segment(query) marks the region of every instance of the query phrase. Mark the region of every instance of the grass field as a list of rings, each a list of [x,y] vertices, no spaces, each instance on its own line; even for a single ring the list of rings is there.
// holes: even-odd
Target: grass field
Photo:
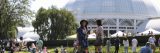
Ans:
[[[58,48],[59,50],[60,51],[60,47],[56,47],[52,48],[50,48],[49,47],[48,52],[53,53],[54,53],[54,49],[55,48]],[[66,47],[68,53],[73,53],[73,47]],[[89,51],[90,53],[94,53],[94,46],[89,46]],[[119,52],[120,53],[124,53],[124,48],[122,46],[118,49],[120,49]],[[106,53],[106,48],[107,47],[103,46],[103,53]],[[112,46],[111,49],[111,53],[114,53],[114,46]],[[141,47],[137,47],[137,52],[139,53]],[[15,52],[18,53],[30,53],[28,52],[22,51],[24,52]],[[131,48],[130,46],[129,49],[129,53],[132,53]],[[157,47],[156,49],[156,53],[160,53]],[[60,53],[60,52],[59,52],[59,53]]]

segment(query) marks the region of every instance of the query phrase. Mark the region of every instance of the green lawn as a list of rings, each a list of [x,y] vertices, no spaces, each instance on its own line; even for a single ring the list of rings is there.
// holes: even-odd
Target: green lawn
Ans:
[[[73,47],[65,47],[67,48],[67,52],[69,53],[73,53],[72,50],[73,52]],[[94,46],[89,46],[89,49],[90,53],[94,52]],[[55,52],[54,51],[55,46],[54,48],[50,48],[47,50],[51,53]],[[124,49],[121,45],[119,52],[120,53],[124,53]],[[106,53],[106,47],[104,45],[103,49],[103,53]],[[114,53],[114,46],[112,46],[111,49],[111,53]],[[129,53],[132,53],[131,48],[130,46],[129,49]],[[139,53],[140,49],[140,47],[137,48],[138,53]],[[16,52],[19,53],[30,53],[28,52]],[[159,53],[157,52],[159,51],[157,47],[156,49],[156,53]],[[56,47],[59,49],[60,51],[60,47]]]

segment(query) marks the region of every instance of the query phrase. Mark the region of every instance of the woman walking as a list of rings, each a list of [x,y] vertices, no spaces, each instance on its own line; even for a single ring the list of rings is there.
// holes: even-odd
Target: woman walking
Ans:
[[[132,40],[132,52],[134,53],[138,52],[136,50],[138,44],[138,40],[134,37]]]
[[[123,41],[124,47],[124,53],[128,53],[129,42],[127,38],[126,37]]]
[[[77,36],[79,43],[79,47],[80,45],[78,53],[88,53],[88,39],[87,41],[88,36],[88,32],[87,28],[88,22],[85,20],[81,20],[80,22],[80,26],[77,30]]]
[[[97,20],[96,22],[97,24],[97,28],[95,34],[96,32],[96,40],[95,47],[96,53],[102,53],[102,48],[101,48],[103,41],[102,36],[103,38],[103,29],[102,25],[101,20]]]

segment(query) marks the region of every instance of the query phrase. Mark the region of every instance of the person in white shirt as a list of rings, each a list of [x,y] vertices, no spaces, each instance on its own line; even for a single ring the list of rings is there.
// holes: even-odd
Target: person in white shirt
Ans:
[[[150,42],[152,50],[153,53],[155,53],[156,46],[155,45],[156,40],[154,36],[152,34],[151,37],[149,37],[148,41]]]
[[[97,20],[96,22],[97,24],[97,28],[95,34],[96,32],[96,40],[95,44],[96,42],[95,47],[96,53],[102,53],[102,46],[103,42],[104,34],[102,23],[102,21],[101,20]]]
[[[136,38],[134,37],[132,40],[132,52],[135,53],[136,53],[136,50],[138,42]]]
[[[106,47],[107,51],[106,49],[107,53],[112,53],[110,51],[111,47],[111,43],[110,38],[107,38],[106,45]]]
[[[126,37],[123,41],[124,49],[124,53],[128,53],[129,42],[127,38]]]

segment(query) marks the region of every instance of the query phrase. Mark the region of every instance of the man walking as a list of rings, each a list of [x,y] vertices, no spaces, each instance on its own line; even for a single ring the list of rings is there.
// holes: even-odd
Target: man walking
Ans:
[[[118,36],[117,36],[114,43],[115,45],[115,52],[113,53],[118,53],[120,41]]]

